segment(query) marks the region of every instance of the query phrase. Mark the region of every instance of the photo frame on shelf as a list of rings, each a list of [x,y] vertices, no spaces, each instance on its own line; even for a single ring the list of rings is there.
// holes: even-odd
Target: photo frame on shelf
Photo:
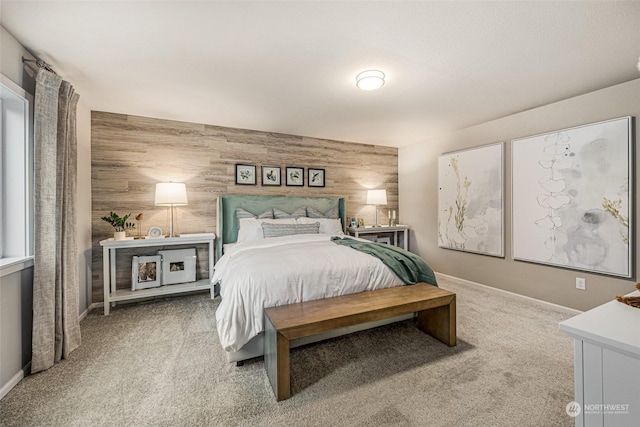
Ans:
[[[512,140],[512,257],[517,260],[628,278],[633,275],[633,261],[634,233],[632,229],[634,213],[633,164],[633,117],[629,116]]]
[[[262,186],[281,186],[281,168],[274,166],[262,166]]]
[[[196,281],[196,270],[197,258],[195,248],[188,248],[186,249],[168,250],[158,251],[157,254],[162,258],[162,272],[161,281],[162,285],[169,285],[181,283],[188,283]]]
[[[300,167],[286,167],[286,186],[304,186],[304,168]]]
[[[308,168],[308,187],[325,187],[325,169],[313,168]]]
[[[504,162],[503,158],[504,146],[502,142],[441,154],[438,159],[438,247],[499,257],[504,257]]]
[[[133,256],[132,263],[132,291],[149,288],[157,287],[161,286],[162,267],[161,266],[162,260],[160,255],[154,255],[152,256]]]
[[[236,185],[256,185],[256,166],[254,165],[236,164]]]

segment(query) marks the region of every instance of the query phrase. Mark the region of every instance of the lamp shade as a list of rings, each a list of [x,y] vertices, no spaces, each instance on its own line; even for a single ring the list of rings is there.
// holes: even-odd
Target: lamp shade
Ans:
[[[387,205],[387,199],[386,190],[382,189],[377,189],[375,190],[368,190],[366,204],[373,205]]]
[[[156,183],[155,200],[155,205],[160,206],[183,206],[188,204],[187,198],[186,187],[184,183],[179,183],[170,182],[166,183]]]

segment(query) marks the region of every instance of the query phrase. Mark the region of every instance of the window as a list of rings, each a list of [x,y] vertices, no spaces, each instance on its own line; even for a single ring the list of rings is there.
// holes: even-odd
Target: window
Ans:
[[[0,271],[4,276],[6,267],[29,259],[32,254],[32,192],[33,158],[31,126],[30,101],[32,97],[21,88],[0,73],[0,125],[2,144],[0,152]]]

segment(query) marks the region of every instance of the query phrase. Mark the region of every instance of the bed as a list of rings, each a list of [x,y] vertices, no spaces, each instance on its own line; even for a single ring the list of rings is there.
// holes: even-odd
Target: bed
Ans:
[[[217,209],[217,261],[212,279],[222,299],[215,315],[220,339],[229,362],[237,362],[264,355],[264,331],[263,314],[264,308],[372,290],[405,285],[402,281],[378,259],[367,254],[331,242],[331,235],[343,232],[346,221],[344,198],[225,195],[218,198]],[[248,227],[267,222],[262,228],[265,234],[279,227],[305,227],[305,225],[276,225],[280,223],[332,224],[331,233],[295,234],[257,240],[246,240]],[[343,328],[290,342],[293,347],[413,317],[413,313],[391,318]],[[281,213],[298,213],[302,210],[314,214],[330,213],[340,221],[318,218],[269,220],[256,218],[271,210]],[[239,219],[239,216],[254,216],[254,219]]]

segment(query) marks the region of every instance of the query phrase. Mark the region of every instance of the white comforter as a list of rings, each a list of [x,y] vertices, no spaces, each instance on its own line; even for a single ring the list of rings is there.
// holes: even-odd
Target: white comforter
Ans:
[[[217,327],[221,343],[226,351],[236,351],[264,330],[263,308],[377,289],[404,285],[402,281],[378,259],[350,248],[332,243],[329,235],[309,234],[280,237],[236,244],[216,263],[212,282],[221,284],[220,292],[222,299],[216,313]]]

